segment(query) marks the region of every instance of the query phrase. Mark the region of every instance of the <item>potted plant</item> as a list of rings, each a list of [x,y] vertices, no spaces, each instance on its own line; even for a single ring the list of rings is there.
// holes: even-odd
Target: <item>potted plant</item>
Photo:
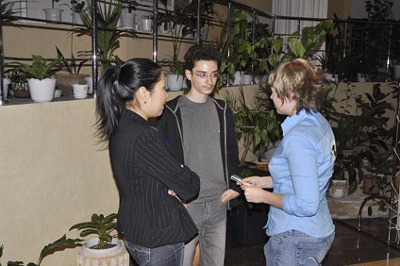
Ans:
[[[73,54],[71,54],[71,59],[66,59],[60,50],[56,47],[57,54],[61,60],[62,64],[62,69],[60,69],[69,73],[59,73],[55,74],[57,88],[62,89],[62,96],[70,96],[73,94],[72,85],[75,84],[79,84],[85,82],[85,78],[89,75],[79,74],[85,62],[89,61],[85,59],[80,61],[76,60]]]
[[[247,154],[250,150],[257,155],[259,161],[261,161],[261,156],[281,137],[280,126],[277,117],[272,107],[266,109],[266,105],[262,105],[256,104],[257,108],[249,108],[246,102],[244,92],[242,87],[240,87],[238,97],[233,96],[232,94],[228,94],[227,101],[234,113],[235,123],[235,133],[238,140],[243,139],[244,150],[240,160],[240,165],[244,167]],[[264,97],[263,101],[268,101]]]
[[[56,84],[56,80],[49,77],[52,75],[58,70],[58,66],[61,61],[61,58],[58,58],[49,62],[48,62],[41,56],[33,55],[33,60],[31,65],[23,63],[14,63],[19,66],[22,71],[26,72],[28,79],[28,84],[30,92],[31,99],[36,102],[47,102],[51,101],[54,97],[54,93]]]
[[[84,10],[85,6],[85,1],[81,0],[72,0],[70,1],[70,5],[69,7],[72,13],[71,12],[72,19],[72,23],[82,25],[83,23],[81,19],[79,14]]]
[[[125,3],[127,4],[127,8],[124,8],[121,14],[121,27],[124,29],[134,29],[135,18],[135,14],[131,11],[133,11],[136,9],[135,5],[137,4],[136,1],[129,0]]]
[[[116,224],[117,214],[114,213],[106,216],[95,214],[92,215],[90,221],[76,224],[71,227],[69,231],[76,229],[80,231],[80,236],[85,237],[91,235],[97,236],[84,242],[82,249],[78,254],[78,262],[82,265],[86,265],[85,262],[90,260],[93,264],[95,262],[102,266],[102,263],[106,263],[110,256],[111,255],[116,258],[119,263],[118,265],[129,266],[129,254],[122,245],[122,241],[117,238]]]
[[[61,15],[63,11],[62,9],[56,8],[55,7],[55,3],[57,3],[61,0],[51,0],[52,6],[51,8],[46,8],[42,10],[45,12],[46,20],[60,22],[61,20]]]
[[[122,4],[119,2],[114,3],[114,0],[105,0],[107,1],[97,2],[97,11],[98,33],[97,37],[98,41],[98,53],[101,63],[101,70],[102,72],[114,63],[116,62],[116,58],[113,53],[120,47],[120,38],[127,37],[136,38],[135,31],[125,30],[122,31],[117,29],[118,21],[119,21],[122,9]],[[84,25],[83,26],[74,28],[73,31],[79,36],[87,35],[91,37],[92,31],[91,6],[91,0],[86,0],[87,8],[81,10],[80,15]],[[92,51],[88,51],[81,53],[84,55],[90,55]]]

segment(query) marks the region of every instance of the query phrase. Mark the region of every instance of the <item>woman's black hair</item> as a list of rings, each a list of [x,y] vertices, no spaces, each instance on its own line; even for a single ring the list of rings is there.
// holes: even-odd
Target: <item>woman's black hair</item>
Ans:
[[[99,119],[96,124],[99,136],[101,140],[108,140],[111,135],[118,126],[121,111],[125,108],[127,102],[133,101],[135,93],[140,87],[144,87],[149,91],[153,90],[154,86],[160,81],[162,74],[162,69],[157,63],[145,58],[135,58],[127,61],[120,66],[108,68],[100,77],[97,88],[96,109]]]

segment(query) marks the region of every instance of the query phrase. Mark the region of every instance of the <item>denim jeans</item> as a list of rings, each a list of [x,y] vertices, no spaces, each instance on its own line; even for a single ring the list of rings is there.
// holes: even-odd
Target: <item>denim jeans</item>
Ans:
[[[295,230],[291,230],[276,235],[272,235],[267,243],[264,247],[264,253],[266,258],[267,266],[285,266],[289,265],[298,266],[310,266],[321,265],[322,261],[330,248],[334,239],[335,232],[325,238],[315,238],[301,232]]]
[[[167,245],[155,248],[149,248],[133,244],[125,240],[126,247],[131,255],[139,266],[182,266],[183,259],[184,243],[179,243]]]
[[[201,203],[188,204],[188,210],[199,231],[199,235],[191,241],[185,245],[184,258],[183,266],[192,266],[197,243],[200,242],[200,266],[220,266],[224,265],[226,237],[226,227],[227,213],[226,204],[221,202],[220,198],[218,198],[209,202]]]

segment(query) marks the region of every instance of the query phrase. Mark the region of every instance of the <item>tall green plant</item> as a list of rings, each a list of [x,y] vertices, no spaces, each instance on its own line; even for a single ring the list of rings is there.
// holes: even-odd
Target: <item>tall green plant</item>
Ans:
[[[117,25],[120,17],[123,6],[120,2],[113,3],[115,2],[112,0],[106,0],[101,2],[97,2],[97,11],[96,16],[98,27],[97,37],[98,45],[98,52],[101,63],[101,68],[102,72],[113,64],[116,61],[114,53],[120,46],[120,38],[125,37],[137,38],[135,31],[122,31],[117,29]],[[86,8],[83,8],[79,13],[84,25],[83,27],[78,27],[73,30],[78,36],[88,35],[91,36],[92,32],[92,25],[91,10],[92,6],[90,0],[86,0]]]
[[[274,110],[265,108],[265,105],[258,105],[254,108],[249,108],[246,102],[244,92],[242,87],[240,87],[238,98],[228,92],[227,101],[234,113],[235,123],[235,135],[238,140],[243,139],[244,149],[239,164],[244,165],[247,154],[250,149],[260,158],[261,155],[270,148],[270,145],[275,143],[281,137],[280,127],[276,116]]]

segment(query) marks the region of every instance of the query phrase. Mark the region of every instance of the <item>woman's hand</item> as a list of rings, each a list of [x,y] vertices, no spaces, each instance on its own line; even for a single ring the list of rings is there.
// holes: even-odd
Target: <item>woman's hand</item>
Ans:
[[[249,183],[257,187],[262,188],[272,188],[272,184],[273,180],[271,176],[252,176],[245,178],[241,181]],[[241,185],[239,182],[238,185]]]
[[[229,189],[225,191],[221,196],[221,202],[225,204],[230,200],[231,200],[239,196],[239,193],[231,189]]]
[[[253,185],[249,183],[245,180],[243,180],[241,184],[241,188],[243,189],[245,197],[248,202],[257,203],[266,203],[266,199],[267,195],[266,191],[264,190],[260,187]]]

